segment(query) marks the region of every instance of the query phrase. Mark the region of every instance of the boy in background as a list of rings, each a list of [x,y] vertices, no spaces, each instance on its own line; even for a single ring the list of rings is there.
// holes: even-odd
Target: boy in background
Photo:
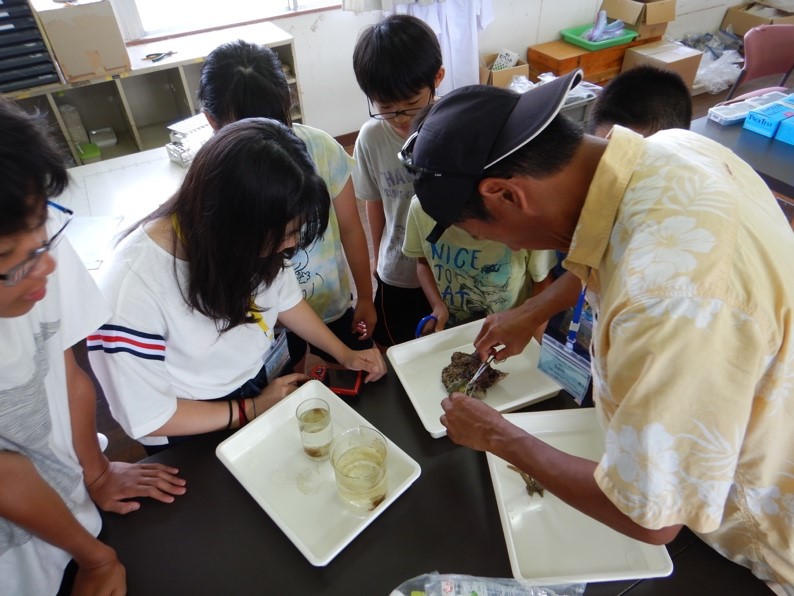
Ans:
[[[557,262],[555,251],[529,251],[525,249],[514,251],[502,243],[475,238],[460,228],[451,225],[434,243],[427,240],[436,223],[422,210],[419,200],[414,196],[410,206],[403,249],[405,255],[416,258],[417,274],[425,294],[432,307],[431,315],[419,331],[424,335],[513,308],[552,283],[551,271]]]
[[[692,119],[692,106],[690,92],[682,78],[675,72],[646,65],[642,65],[623,72],[609,82],[600,93],[593,106],[591,120],[592,134],[605,138],[615,124],[631,129],[644,136],[649,136],[661,130],[676,128],[688,129]]]
[[[137,510],[141,504],[126,499],[146,496],[169,503],[185,492],[185,481],[175,476],[178,470],[159,464],[132,464],[108,461],[99,447],[95,423],[96,394],[89,376],[78,366],[71,348],[111,316],[109,308],[68,241],[62,241],[73,212],[47,199],[61,193],[68,181],[61,156],[34,119],[0,97],[0,272],[0,486],[0,594],[54,594],[60,590],[77,594],[124,594],[126,573],[114,550],[96,538],[102,523],[94,502],[104,510],[124,514]]]
[[[375,300],[378,323],[372,338],[382,348],[413,339],[417,322],[431,310],[417,276],[415,259],[403,255],[402,249],[409,206],[414,193],[412,180],[397,157],[410,132],[414,116],[434,100],[435,91],[444,76],[440,47],[435,34],[423,21],[407,15],[393,15],[363,30],[354,48],[353,65],[357,81],[368,100],[371,119],[362,126],[355,145],[354,156],[356,163],[353,174],[356,197],[366,201],[367,217],[373,243],[377,285]]]

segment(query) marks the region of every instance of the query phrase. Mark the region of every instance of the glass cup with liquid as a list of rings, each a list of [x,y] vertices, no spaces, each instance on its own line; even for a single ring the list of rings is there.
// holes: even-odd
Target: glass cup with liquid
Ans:
[[[335,438],[331,446],[330,457],[334,472],[339,495],[348,508],[358,513],[365,513],[373,510],[385,499],[387,492],[387,441],[381,433],[370,427],[360,426],[344,431]]]
[[[331,444],[333,439],[333,427],[330,408],[325,400],[318,398],[311,398],[300,403],[296,410],[296,417],[298,422],[303,449],[307,456],[314,460],[324,460],[328,458]]]

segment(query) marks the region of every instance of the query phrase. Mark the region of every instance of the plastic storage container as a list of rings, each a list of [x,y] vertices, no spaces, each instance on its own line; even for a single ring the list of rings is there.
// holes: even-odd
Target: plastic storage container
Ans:
[[[708,118],[722,125],[729,125],[743,122],[750,110],[775,102],[786,97],[785,93],[777,92],[771,92],[765,94],[747,99],[739,102],[727,103],[723,105],[719,105],[709,108],[708,113]]]
[[[101,150],[95,143],[81,143],[77,144],[77,148],[78,154],[83,165],[84,165],[101,161]]]
[[[591,24],[560,30],[560,32],[565,41],[567,42],[589,50],[597,50],[629,43],[639,34],[635,31],[626,29],[624,34],[615,38],[596,42],[589,41],[580,36],[594,25]]]
[[[103,128],[96,129],[89,131],[90,142],[96,145],[100,148],[114,146],[117,144],[117,138],[113,129],[109,127],[105,127]]]
[[[71,139],[75,145],[82,143],[89,143],[89,139],[77,108],[70,104],[62,104],[59,108],[64,124]]]
[[[739,103],[741,104],[717,106],[709,108],[708,113],[708,118],[722,125],[729,125],[743,122],[752,107],[744,102]]]
[[[560,110],[560,113],[580,124],[587,130],[593,105],[596,99],[602,90],[602,86],[585,81],[581,81],[576,87],[569,92],[565,103]],[[539,78],[543,78],[547,75],[540,75]]]

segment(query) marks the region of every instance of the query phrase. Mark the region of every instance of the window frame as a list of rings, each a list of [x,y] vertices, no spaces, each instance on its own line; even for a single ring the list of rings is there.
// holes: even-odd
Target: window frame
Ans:
[[[275,13],[265,17],[226,23],[219,26],[210,26],[198,28],[190,27],[182,29],[175,27],[173,29],[148,32],[144,29],[137,7],[137,0],[110,0],[116,14],[123,37],[126,43],[136,43],[154,41],[158,39],[188,35],[214,29],[230,27],[294,16],[301,14],[315,12],[322,10],[337,9],[341,8],[341,0],[280,0],[284,6],[283,12]]]

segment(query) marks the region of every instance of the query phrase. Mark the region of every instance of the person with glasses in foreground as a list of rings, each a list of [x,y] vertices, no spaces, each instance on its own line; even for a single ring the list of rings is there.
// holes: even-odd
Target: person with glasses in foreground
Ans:
[[[465,231],[453,225],[431,241],[426,238],[436,224],[423,210],[416,196],[411,199],[402,251],[406,255],[416,259],[417,275],[433,311],[418,322],[416,335],[426,335],[498,313],[507,312],[541,294],[544,289],[553,285],[552,271],[557,264],[555,251],[512,250],[501,242],[473,237]],[[420,127],[427,109],[417,116],[413,126]],[[539,341],[542,327],[534,337]]]
[[[408,15],[393,15],[361,31],[354,50],[353,65],[357,81],[368,101],[370,118],[361,128],[355,144],[353,181],[356,197],[364,200],[373,247],[376,283],[375,305],[379,322],[372,337],[382,349],[414,338],[415,329],[419,320],[431,311],[416,272],[416,259],[405,256],[402,251],[407,216],[413,192],[412,184],[397,156],[411,129],[413,118],[434,99],[435,90],[443,79],[444,71],[438,39],[430,27],[419,19]]]
[[[582,78],[579,70],[521,94],[486,86],[461,87],[438,101],[400,155],[415,177],[415,189],[422,207],[436,222],[434,237],[453,224],[480,238],[497,239],[513,248],[552,249],[568,252],[563,265],[583,282],[596,317],[591,344],[594,403],[606,434],[605,453],[597,462],[562,453],[512,424],[485,403],[456,392],[443,400],[441,420],[453,442],[490,452],[537,479],[546,489],[582,512],[623,533],[648,543],[668,544],[685,524],[724,556],[751,569],[759,578],[779,583],[789,595],[794,591],[794,338],[794,234],[763,180],[731,151],[688,130],[666,130],[647,138],[616,125],[607,140],[583,134],[580,127],[558,112],[570,88]],[[477,346],[482,358],[498,353],[498,343]]]
[[[122,594],[125,589],[125,572],[114,551],[96,538],[102,523],[94,502],[104,510],[124,514],[139,509],[138,497],[150,497],[169,503],[185,492],[185,481],[177,477],[178,470],[159,464],[132,464],[108,461],[99,447],[95,423],[96,397],[92,382],[76,361],[71,347],[110,317],[109,309],[84,266],[63,236],[73,212],[47,199],[62,192],[68,181],[62,157],[36,119],[0,97],[0,177],[3,187],[0,196],[0,594],[55,594],[60,590],[77,594]]]
[[[619,125],[648,137],[662,130],[674,128],[688,129],[692,118],[691,92],[680,76],[674,72],[646,65],[642,65],[620,73],[605,86],[593,103],[589,124],[592,134],[599,137],[607,137],[614,126]],[[475,340],[475,346],[499,344],[501,359],[521,353],[532,338],[542,334],[546,322],[559,312],[576,305],[582,291],[582,281],[575,275],[559,266],[555,269],[556,279],[542,293],[531,297],[517,308],[489,314]],[[560,261],[564,260],[566,254],[560,253]]]
[[[113,319],[88,338],[89,357],[115,418],[131,437],[140,441],[150,454],[192,435],[245,426],[309,379],[302,372],[278,376],[287,359],[286,345],[274,340],[277,323],[328,353],[347,369],[366,371],[365,382],[376,381],[387,372],[381,353],[375,348],[351,350],[335,336],[304,299],[290,261],[295,252],[311,245],[326,229],[330,202],[327,187],[314,165],[303,142],[286,125],[271,119],[249,118],[226,124],[198,150],[181,186],[169,200],[128,230],[113,252],[99,284],[114,311]]]

